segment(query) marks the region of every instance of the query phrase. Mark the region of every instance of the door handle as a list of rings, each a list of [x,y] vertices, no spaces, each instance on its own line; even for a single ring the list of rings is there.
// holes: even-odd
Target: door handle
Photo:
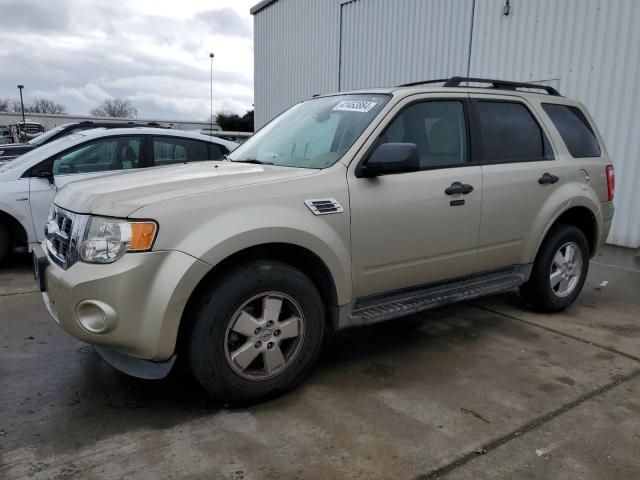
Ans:
[[[448,195],[463,194],[470,194],[473,190],[473,186],[459,182],[454,182],[449,187],[445,189],[444,193]]]
[[[559,177],[555,175],[553,175],[547,172],[546,172],[538,179],[538,183],[542,185],[549,184],[554,184],[559,181]]]

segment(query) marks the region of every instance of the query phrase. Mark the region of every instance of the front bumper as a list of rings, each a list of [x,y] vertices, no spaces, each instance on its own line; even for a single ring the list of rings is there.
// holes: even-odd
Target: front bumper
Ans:
[[[183,311],[192,292],[211,267],[207,264],[181,252],[175,251],[154,252],[126,254],[113,264],[101,265],[77,262],[66,271],[50,260],[41,272],[44,302],[55,321],[68,333],[81,340],[130,357],[158,362],[170,360],[174,352],[179,324]],[[100,333],[90,317],[95,316],[98,308],[106,322],[107,327]]]

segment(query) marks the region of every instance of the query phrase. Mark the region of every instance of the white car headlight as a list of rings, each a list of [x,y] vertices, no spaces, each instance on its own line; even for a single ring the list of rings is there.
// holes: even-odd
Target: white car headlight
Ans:
[[[152,221],[130,221],[126,220],[100,217],[90,217],[84,236],[80,246],[80,257],[84,262],[105,264],[115,262],[127,252],[137,252],[151,250],[157,231],[157,224]]]

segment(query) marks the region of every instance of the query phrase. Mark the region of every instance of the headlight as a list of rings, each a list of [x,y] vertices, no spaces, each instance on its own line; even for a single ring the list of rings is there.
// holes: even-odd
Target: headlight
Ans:
[[[91,263],[110,263],[114,262],[127,252],[137,252],[150,250],[154,242],[157,230],[157,223],[149,221],[135,221],[98,217],[91,217],[86,228],[84,236],[80,246],[80,257],[83,261]]]

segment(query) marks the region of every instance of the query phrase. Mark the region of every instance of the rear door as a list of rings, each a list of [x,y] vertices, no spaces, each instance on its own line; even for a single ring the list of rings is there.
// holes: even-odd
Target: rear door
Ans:
[[[559,190],[566,181],[563,163],[557,160],[547,132],[534,109],[519,96],[472,94],[471,98],[476,121],[483,180],[482,214],[479,235],[477,272],[485,271],[500,267],[530,262],[526,241],[533,231],[544,231],[545,226],[540,229],[539,222],[548,222],[562,206],[553,200],[554,193]]]
[[[47,220],[50,205],[58,189],[71,182],[105,175],[124,170],[129,170],[143,167],[145,163],[142,136],[119,136],[102,138],[75,146],[42,162],[31,170],[29,181],[29,194],[31,212],[38,241],[44,240],[43,228]],[[54,186],[45,178],[37,178],[36,174],[42,171],[53,172]]]

